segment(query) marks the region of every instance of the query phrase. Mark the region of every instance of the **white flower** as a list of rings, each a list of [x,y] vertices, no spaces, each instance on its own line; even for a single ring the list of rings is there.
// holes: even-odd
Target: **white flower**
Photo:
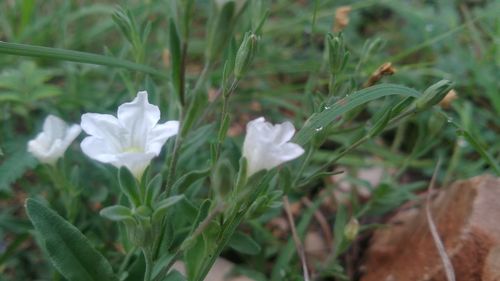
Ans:
[[[162,124],[158,124],[160,117],[160,111],[158,107],[148,102],[148,95],[146,91],[140,91],[132,102],[126,103],[119,106],[117,114],[117,118],[111,115],[106,114],[88,113],[82,115],[81,126],[86,133],[90,135],[82,141],[81,146],[83,152],[91,158],[104,163],[110,163],[116,167],[120,167],[124,166],[129,169],[136,178],[140,178],[152,159],[160,154],[161,149],[169,137],[176,135],[178,131],[179,125],[179,121],[169,121]]]
[[[69,127],[61,118],[51,115],[46,117],[43,126],[43,131],[38,134],[36,138],[28,142],[28,151],[36,157],[40,162],[53,165],[64,153],[68,147],[81,132],[80,126],[75,124]]]
[[[292,123],[286,122],[274,125],[268,122],[262,117],[250,121],[247,125],[247,131],[243,146],[243,155],[247,160],[247,175],[248,177],[261,170],[269,170],[285,162],[295,159],[304,153],[304,149],[300,145],[289,142],[295,133],[295,129]]]

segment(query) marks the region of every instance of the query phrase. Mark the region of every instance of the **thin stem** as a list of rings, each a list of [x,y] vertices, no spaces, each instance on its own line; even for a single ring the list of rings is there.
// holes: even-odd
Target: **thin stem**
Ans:
[[[194,88],[193,93],[196,95],[201,88],[205,83],[207,78],[208,72],[210,68],[211,64],[208,60],[207,62],[205,62],[204,66],[196,83]]]
[[[192,240],[197,238],[210,224],[216,216],[222,212],[225,206],[223,203],[221,203],[215,207],[207,216],[197,227],[192,233],[189,238],[192,242]],[[188,244],[185,244],[187,240],[185,240],[181,246],[179,250],[184,251]]]
[[[180,255],[185,251],[188,244],[186,244],[188,240],[191,241],[197,237],[208,227],[215,217],[222,212],[225,206],[222,202],[214,208],[192,233],[189,238],[184,240],[180,247],[177,248],[174,253],[172,258],[167,265],[165,265],[157,276],[154,281],[164,280],[162,278],[167,274],[169,270],[173,265]]]
[[[182,137],[179,133],[176,138],[173,151],[172,156],[170,163],[166,180],[165,189],[165,193],[167,198],[170,196],[171,188],[175,176],[176,168],[180,151],[180,149],[182,145]]]
[[[136,251],[136,247],[134,246],[126,255],[123,261],[120,266],[118,271],[118,275],[121,275],[124,271],[130,261],[130,260],[135,252]]]
[[[366,135],[359,139],[348,147],[343,150],[338,154],[334,158],[323,165],[312,174],[315,174],[326,169],[331,165],[335,163],[346,154],[365,142],[372,138],[368,135]],[[413,110],[409,110],[395,117],[389,121],[387,127],[383,130],[390,129],[394,126],[398,125],[403,119],[418,113],[417,111]]]
[[[216,159],[220,158],[219,157],[222,144],[225,138],[225,135],[222,135],[225,126],[224,121],[227,117],[229,113],[228,111],[229,103],[230,96],[232,95],[236,88],[239,82],[237,78],[233,79],[232,83],[229,89],[223,91],[222,95],[223,97],[223,105],[221,115],[221,123],[219,128],[219,132],[218,134],[219,138],[217,142],[216,151]]]
[[[183,140],[182,134],[178,134],[176,138],[172,155],[168,170],[165,187],[165,193],[167,198],[170,195],[171,189],[175,175],[179,154],[182,146]],[[208,71],[210,67],[210,62],[206,62],[201,73],[193,90],[194,95],[197,95],[201,88],[205,84],[207,77]],[[182,128],[184,118],[186,112],[181,105],[180,124],[180,128]]]
[[[76,197],[73,193],[73,188],[70,183],[67,179],[65,174],[63,168],[59,169],[56,165],[48,165],[47,168],[47,172],[58,192],[61,194],[64,208],[65,209],[66,217],[72,224],[76,217],[76,211],[75,207]]]
[[[214,253],[213,251],[206,263],[204,263],[197,273],[196,278],[194,278],[195,281],[199,281],[204,280],[205,276],[206,276],[220,254],[227,244],[237,228],[240,224],[243,219],[247,209],[246,207],[245,210],[240,212],[235,213],[224,227],[220,237],[220,240],[216,242],[216,247]]]
[[[142,248],[143,253],[145,258],[146,266],[144,277],[144,281],[150,281],[151,279],[152,272],[153,268],[153,263],[152,254],[149,248]]]
[[[302,265],[304,280],[304,281],[308,281],[310,280],[309,273],[305,251],[302,243],[296,229],[294,219],[290,209],[290,206],[287,195],[283,196],[283,201],[284,207],[290,227],[292,231],[292,235],[297,252],[301,261]]]
[[[186,106],[185,105],[185,73],[186,65],[187,53],[188,45],[187,40],[184,40],[183,44],[182,45],[181,57],[180,84],[180,102],[182,107]]]
[[[303,161],[297,173],[296,174],[293,185],[291,186],[296,186],[299,179],[309,162],[309,161],[311,158],[314,151],[315,150],[311,147],[309,147],[306,156]]]

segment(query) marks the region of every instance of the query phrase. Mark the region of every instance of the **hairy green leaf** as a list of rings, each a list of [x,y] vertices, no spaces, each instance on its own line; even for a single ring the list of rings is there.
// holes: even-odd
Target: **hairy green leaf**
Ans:
[[[67,279],[71,281],[115,281],[117,280],[109,263],[99,252],[94,249],[87,238],[75,227],[66,221],[56,213],[36,200],[28,199],[26,202],[26,207],[29,217],[43,241],[53,264],[62,275]]]

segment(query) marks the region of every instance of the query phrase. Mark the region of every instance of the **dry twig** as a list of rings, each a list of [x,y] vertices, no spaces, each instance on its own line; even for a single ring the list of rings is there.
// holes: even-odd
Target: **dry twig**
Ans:
[[[454,281],[456,280],[455,276],[455,272],[452,264],[449,257],[446,252],[446,250],[437,230],[437,228],[433,220],[430,205],[431,207],[431,197],[432,191],[434,187],[436,176],[439,169],[440,163],[439,159],[435,170],[428,188],[428,192],[426,204],[426,214],[429,227],[434,242],[441,258],[448,281]]]
[[[284,208],[288,218],[291,230],[292,230],[292,236],[300,259],[302,264],[304,279],[304,281],[310,281],[308,266],[304,248],[302,243],[297,233],[292,213],[290,209],[290,205],[287,196],[283,196],[283,198]]]

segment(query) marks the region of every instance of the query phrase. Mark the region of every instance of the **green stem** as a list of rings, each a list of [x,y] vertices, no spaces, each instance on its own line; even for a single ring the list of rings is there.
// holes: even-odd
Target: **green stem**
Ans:
[[[76,198],[73,193],[73,188],[70,183],[67,179],[62,167],[60,170],[56,165],[48,165],[47,168],[47,172],[57,190],[61,195],[62,199],[62,203],[66,214],[66,218],[72,223],[76,220]]]
[[[351,151],[371,138],[369,135],[365,135],[354,143],[340,152],[339,154],[315,171],[313,174],[315,174],[326,169],[331,165],[335,163],[341,158]],[[419,112],[417,112],[413,110],[409,110],[395,117],[388,122],[388,124],[384,130],[389,129],[398,124],[403,120]]]
[[[126,255],[124,259],[119,268],[118,273],[119,276],[123,273],[128,264],[129,264],[130,260],[135,252],[136,251],[136,247],[134,246]]]
[[[142,248],[143,253],[145,258],[146,266],[144,277],[144,281],[150,281],[151,279],[152,272],[153,268],[153,263],[152,254],[149,248]]]
[[[224,122],[224,121],[227,117],[229,113],[228,111],[229,105],[229,100],[231,95],[232,95],[236,88],[239,82],[239,80],[235,78],[232,82],[231,86],[227,89],[228,90],[224,89],[222,94],[223,98],[223,105],[221,115],[221,124],[220,124],[218,136],[219,136],[217,143],[216,150],[216,159],[220,158],[219,157],[222,144],[225,139],[225,133],[223,136]]]
[[[172,153],[172,157],[170,163],[165,186],[166,187],[165,192],[166,197],[167,199],[170,195],[171,189],[174,179],[176,170],[176,166],[178,161],[180,151],[182,144],[182,135],[178,134],[175,141],[174,148]]]
[[[246,210],[235,213],[231,218],[224,228],[221,237],[217,243],[217,246],[214,252],[209,256],[208,260],[204,263],[194,279],[196,281],[202,281],[208,273],[218,257],[221,253],[240,224],[246,213],[247,208],[244,209]]]

